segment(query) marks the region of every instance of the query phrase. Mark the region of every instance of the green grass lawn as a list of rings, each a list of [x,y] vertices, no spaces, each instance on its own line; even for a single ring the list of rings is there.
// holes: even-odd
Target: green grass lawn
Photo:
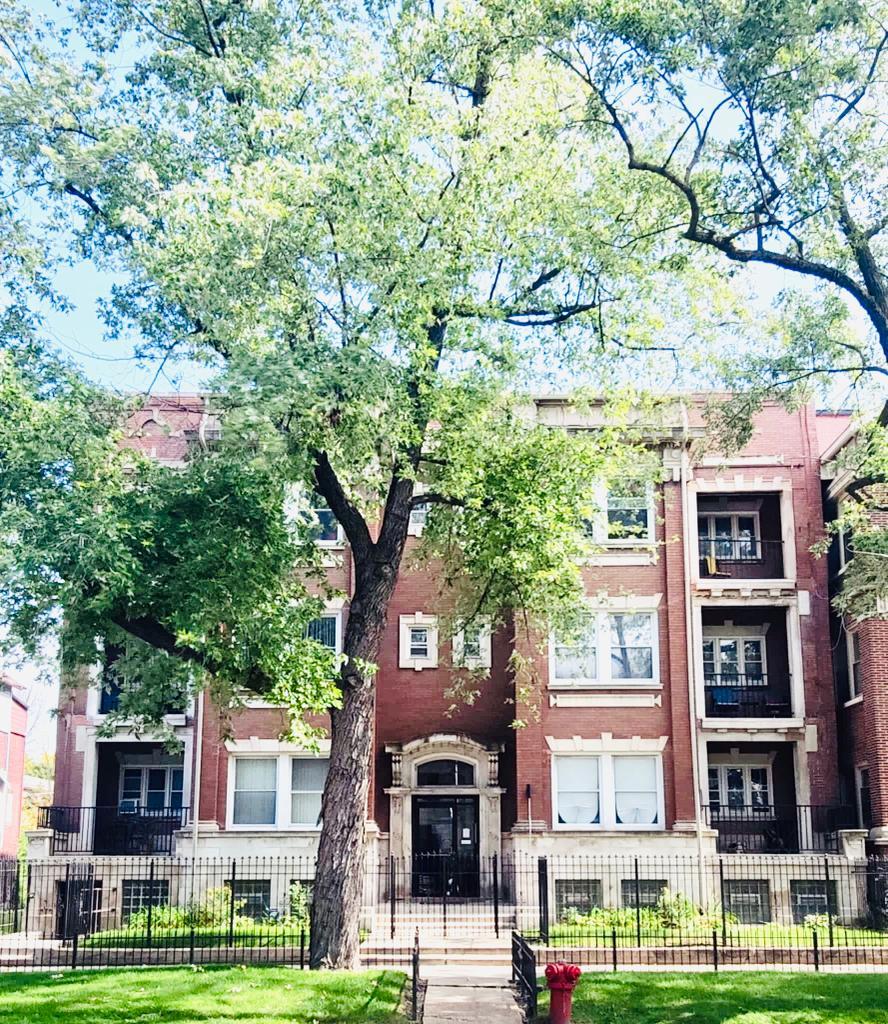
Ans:
[[[888,975],[783,974],[775,972],[725,972],[718,974],[645,973],[585,974],[575,992],[573,1021],[577,1024],[706,1024],[888,1024]],[[539,1020],[548,1018],[548,996],[540,998]]]
[[[403,1024],[405,1019],[397,1013],[405,976],[395,971],[337,972],[308,972],[276,967],[207,967],[203,969],[181,968],[157,968],[71,972],[60,974],[0,974],[0,1024],[315,1024]]]

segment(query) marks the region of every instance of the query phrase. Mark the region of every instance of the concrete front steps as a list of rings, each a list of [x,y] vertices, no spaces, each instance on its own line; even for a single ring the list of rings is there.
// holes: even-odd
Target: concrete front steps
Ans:
[[[511,942],[508,933],[497,939],[491,931],[490,936],[424,936],[420,929],[420,967],[455,966],[465,967],[467,974],[477,968],[500,968],[507,969],[511,967]],[[405,951],[412,948],[412,936],[408,942],[396,935],[395,939],[371,936],[361,945],[361,961],[369,966],[399,962],[403,957]]]

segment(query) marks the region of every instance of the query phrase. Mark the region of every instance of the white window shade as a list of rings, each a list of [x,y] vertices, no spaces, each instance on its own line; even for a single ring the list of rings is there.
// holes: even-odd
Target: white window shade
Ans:
[[[619,756],[613,758],[614,780],[615,815],[616,825],[654,825],[658,824],[659,806],[659,795],[657,761],[652,757]]]
[[[259,824],[263,825],[274,824],[276,820],[277,764],[276,758],[235,758],[234,804],[233,809],[233,823],[239,825]]]
[[[595,757],[564,757],[556,759],[557,795],[557,816],[560,824],[571,825],[591,825],[600,823],[600,772],[599,759]]]
[[[322,795],[329,767],[329,759],[293,758],[291,764],[291,824],[316,827],[320,818]]]

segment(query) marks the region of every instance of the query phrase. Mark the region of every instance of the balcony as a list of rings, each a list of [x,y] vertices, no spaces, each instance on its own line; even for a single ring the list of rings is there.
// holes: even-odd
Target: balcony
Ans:
[[[704,677],[705,716],[709,718],[754,719],[786,719],[792,717],[792,705],[789,690],[789,680],[785,677],[778,682],[763,674],[750,675],[738,673],[725,673],[715,674],[707,673]]]
[[[783,542],[779,540],[765,540],[757,537],[737,538],[715,538],[699,537],[700,578],[705,579],[751,580],[760,579],[782,579],[784,571]]]
[[[838,830],[855,827],[856,816],[853,808],[788,804],[752,804],[735,806],[703,807],[704,820],[718,832],[717,849],[720,853],[793,854],[839,852]]]
[[[38,827],[52,830],[50,854],[141,855],[172,855],[174,833],[185,826],[188,808],[181,807],[141,808],[124,811],[116,806],[92,807],[48,806],[39,809]]]

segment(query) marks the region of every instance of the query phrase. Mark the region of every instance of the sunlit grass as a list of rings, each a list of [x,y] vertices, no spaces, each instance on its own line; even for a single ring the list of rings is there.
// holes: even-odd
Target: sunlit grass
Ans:
[[[397,1012],[405,977],[397,971],[337,972],[303,972],[285,967],[245,967],[161,968],[0,975],[0,1024],[229,1024],[397,1024],[405,1020]]]

